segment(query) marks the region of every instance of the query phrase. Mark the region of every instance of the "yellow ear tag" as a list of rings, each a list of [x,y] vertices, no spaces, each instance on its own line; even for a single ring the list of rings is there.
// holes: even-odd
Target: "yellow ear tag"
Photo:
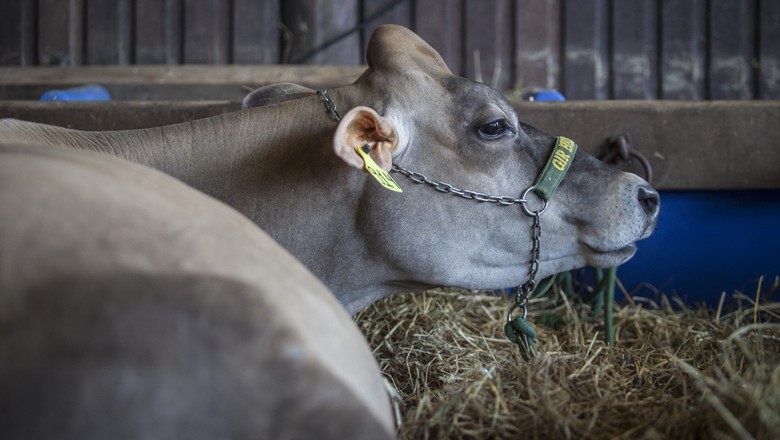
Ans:
[[[366,146],[356,148],[357,152],[363,159],[365,163],[365,167],[370,174],[385,188],[392,191],[401,193],[403,192],[401,188],[387,172],[377,165],[367,152],[363,149],[370,149],[369,145],[364,145]]]

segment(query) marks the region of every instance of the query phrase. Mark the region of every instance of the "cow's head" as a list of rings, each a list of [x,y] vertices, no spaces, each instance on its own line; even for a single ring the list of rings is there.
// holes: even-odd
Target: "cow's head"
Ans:
[[[400,26],[382,26],[374,32],[367,50],[368,70],[352,85],[332,92],[339,109],[347,110],[335,131],[333,150],[348,165],[363,171],[364,163],[355,148],[369,143],[374,161],[387,171],[394,163],[434,180],[444,181],[456,187],[493,195],[517,197],[536,180],[552,151],[556,138],[522,123],[514,108],[499,92],[483,84],[453,75],[437,52],[415,34]],[[522,284],[527,277],[532,241],[532,220],[518,205],[505,206],[466,199],[434,190],[431,186],[417,184],[395,172],[395,180],[404,188],[402,195],[388,191],[368,177],[362,180],[367,187],[352,190],[362,194],[356,222],[370,255],[390,269],[387,284],[451,285],[479,289],[500,288]],[[642,179],[610,168],[582,151],[574,157],[569,171],[541,217],[542,238],[539,277],[587,265],[608,267],[623,263],[635,253],[635,242],[648,236],[655,226],[659,208],[659,194]],[[292,97],[302,91],[293,88]]]
[[[355,153],[355,147],[367,143],[373,146],[372,157],[387,171],[393,162],[435,180],[444,181],[458,187],[488,194],[517,196],[533,183],[551,153],[556,138],[522,123],[513,106],[496,89],[453,75],[437,52],[415,34],[400,26],[379,27],[370,40],[367,55],[369,68],[356,84],[366,105],[353,108],[343,117],[334,137],[334,150],[348,164],[362,170],[364,161]],[[521,284],[526,277],[531,245],[531,219],[517,206],[508,207],[472,201],[438,192],[428,185],[418,185],[396,173],[396,178],[405,193],[393,194],[375,184],[365,197],[362,218],[369,242],[380,256],[412,280],[430,284],[455,285],[472,288],[497,288]],[[637,176],[613,170],[585,152],[579,152],[541,219],[542,226],[540,277],[586,265],[606,267],[622,264],[635,253],[635,242],[648,236],[653,230],[659,210],[658,192]]]

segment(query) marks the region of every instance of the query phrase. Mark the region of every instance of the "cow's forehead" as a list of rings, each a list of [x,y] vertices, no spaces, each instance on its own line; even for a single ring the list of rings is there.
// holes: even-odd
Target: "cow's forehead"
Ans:
[[[513,108],[507,100],[500,92],[482,83],[465,78],[452,75],[441,80],[448,94],[452,96],[454,100],[477,105],[494,104],[508,108]]]
[[[394,100],[400,101],[401,104],[424,108],[426,112],[435,112],[435,107],[440,107],[451,113],[456,109],[475,110],[492,104],[499,107],[508,114],[514,114],[514,108],[501,93],[482,83],[454,75],[435,76],[419,71],[414,72],[406,72],[393,78],[384,76],[373,82],[374,86],[378,86],[384,90],[385,97]]]
[[[456,115],[466,119],[473,119],[486,112],[490,112],[490,109],[499,110],[506,116],[507,120],[515,126],[519,123],[515,109],[501,93],[482,83],[453,75],[440,79],[443,95],[447,99],[445,111],[452,115]]]

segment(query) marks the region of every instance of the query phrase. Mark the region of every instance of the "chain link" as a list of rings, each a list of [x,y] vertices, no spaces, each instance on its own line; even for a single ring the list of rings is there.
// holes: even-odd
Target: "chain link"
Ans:
[[[540,215],[533,216],[532,233],[532,243],[531,258],[529,264],[528,280],[523,285],[516,288],[515,305],[511,307],[508,316],[508,320],[511,320],[511,314],[513,309],[520,307],[523,311],[523,319],[525,319],[527,314],[527,303],[531,294],[535,291],[537,284],[536,278],[539,269],[541,245],[541,235]]]
[[[461,189],[444,182],[431,180],[422,174],[410,171],[396,164],[392,164],[392,171],[397,172],[407,177],[415,183],[429,185],[439,192],[448,193],[462,197],[462,198],[482,202],[494,203],[505,206],[509,206],[517,204],[525,204],[527,200],[520,198],[520,199],[507,196],[499,196],[489,195],[474,191]]]
[[[532,244],[531,259],[529,265],[529,277],[527,282],[523,286],[523,291],[528,295],[534,291],[536,287],[536,277],[539,269],[541,234],[540,215],[533,216],[532,235]]]
[[[326,89],[318,89],[317,93],[323,101],[323,103],[327,111],[339,122],[341,121],[342,117],[337,108],[335,104],[331,99]]]

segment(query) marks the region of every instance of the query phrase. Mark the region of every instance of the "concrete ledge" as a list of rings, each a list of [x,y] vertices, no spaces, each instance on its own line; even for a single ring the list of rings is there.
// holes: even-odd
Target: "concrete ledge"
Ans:
[[[780,101],[570,101],[561,103],[515,103],[521,119],[543,130],[572,138],[585,150],[596,155],[602,154],[606,138],[621,133],[629,134],[636,148],[648,158],[655,172],[655,186],[664,190],[721,189],[780,189]],[[158,126],[211,116],[240,109],[238,101],[169,101],[151,102],[117,101],[99,103],[16,101],[0,101],[0,117],[10,117],[88,130],[112,130]],[[627,170],[642,175],[641,168],[628,166]]]
[[[241,102],[229,101],[116,101],[94,102],[32,101],[0,101],[0,118],[12,118],[83,130],[120,130],[140,128],[147,128],[178,123],[190,120],[200,119],[241,109]]]
[[[258,65],[247,66],[237,65],[175,65],[111,66],[88,66],[67,68],[55,67],[37,67],[29,68],[7,67],[0,68],[0,100],[37,100],[45,90],[74,87],[89,84],[99,84],[105,86],[115,100],[241,100],[248,90],[264,85],[283,82],[292,82],[313,87],[332,87],[345,85],[354,82],[365,70],[367,66]]]
[[[780,101],[570,101],[562,103],[514,103],[522,120],[543,130],[572,138],[585,150],[597,155],[603,152],[603,145],[608,137],[621,133],[630,135],[636,149],[645,155],[653,167],[656,187],[669,190],[714,189],[780,189]],[[635,167],[630,169],[641,175],[641,168]]]

